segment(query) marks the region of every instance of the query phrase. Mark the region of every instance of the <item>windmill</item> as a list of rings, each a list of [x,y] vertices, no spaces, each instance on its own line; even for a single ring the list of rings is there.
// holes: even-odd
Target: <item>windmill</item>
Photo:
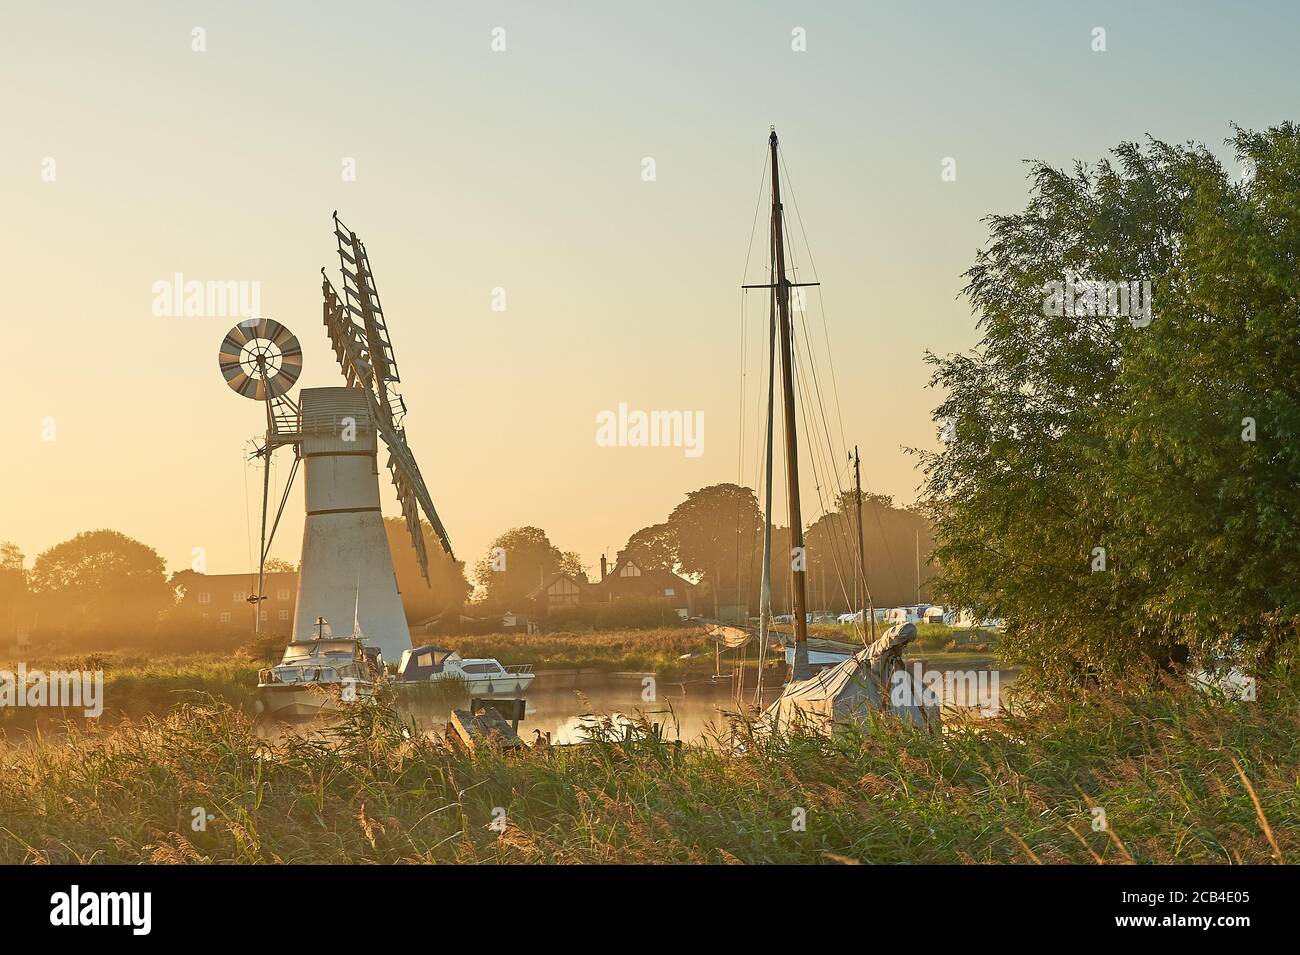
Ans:
[[[239,338],[248,322],[236,327],[222,344],[222,369],[233,390],[268,404],[266,444],[255,453],[268,458],[279,445],[293,445],[296,459],[268,537],[266,530],[269,490],[269,466],[263,493],[263,541],[259,562],[259,599],[266,555],[300,462],[304,469],[305,516],[293,639],[311,640],[316,618],[338,621],[353,617],[354,629],[393,660],[411,644],[380,509],[378,454],[380,439],[387,449],[386,467],[396,492],[423,577],[429,582],[427,547],[420,519],[422,511],[448,556],[455,555],[401,426],[406,413],[394,352],[366,251],[356,234],[342,225],[335,212],[333,220],[343,278],[341,298],[322,268],[324,324],[343,376],[344,386],[301,389],[297,405],[285,395],[301,368],[301,354],[291,333],[268,319],[264,343],[249,349]],[[283,373],[255,378],[252,372],[275,368]],[[283,347],[276,343],[280,332],[288,336]],[[271,354],[290,355],[276,364]],[[247,351],[252,361],[237,359]],[[227,371],[236,360],[240,369]]]

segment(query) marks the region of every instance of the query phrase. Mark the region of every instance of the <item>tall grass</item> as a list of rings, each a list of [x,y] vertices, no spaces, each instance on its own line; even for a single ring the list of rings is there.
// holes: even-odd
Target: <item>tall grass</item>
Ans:
[[[677,627],[673,628],[595,632],[554,632],[530,634],[513,633],[431,638],[435,642],[444,638],[463,657],[494,657],[506,665],[532,663],[538,668],[592,668],[665,672],[677,672],[713,668],[713,645],[701,627]],[[687,654],[699,654],[692,661],[680,659]]]
[[[1172,684],[1156,691],[1104,694],[927,735],[883,719],[844,728],[834,737],[758,738],[739,725],[740,747],[728,734],[708,745],[677,747],[653,737],[505,754],[489,750],[463,754],[405,728],[380,708],[358,707],[331,735],[293,736],[271,744],[255,736],[245,715],[223,703],[181,704],[164,717],[125,722],[112,731],[71,730],[56,743],[41,738],[5,752],[6,773],[0,774],[0,862],[771,862],[1254,863],[1300,859],[1300,680],[1292,676],[1262,682],[1258,702],[1234,702]],[[214,818],[202,832],[192,826],[198,809]],[[492,829],[495,807],[506,810],[504,832]],[[1095,830],[1093,806],[1104,810],[1106,827]],[[807,830],[791,825],[803,812]]]
[[[227,656],[215,655],[154,656],[138,650],[81,655],[38,658],[26,662],[28,670],[102,671],[104,675],[103,719],[108,722],[166,712],[177,703],[217,697],[240,708],[251,709],[256,693],[258,664],[240,655]],[[3,708],[0,712],[0,734],[10,730],[28,730],[51,721],[74,717],[83,711],[77,710],[65,712],[57,709]],[[16,664],[8,664],[7,669],[14,671]]]

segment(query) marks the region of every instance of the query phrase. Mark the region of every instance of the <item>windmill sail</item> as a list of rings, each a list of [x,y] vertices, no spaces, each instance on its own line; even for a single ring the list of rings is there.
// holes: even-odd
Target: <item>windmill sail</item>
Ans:
[[[401,423],[406,413],[405,403],[393,386],[400,383],[394,352],[366,251],[360,240],[334,216],[334,225],[343,276],[343,297],[339,295],[327,277],[323,281],[323,319],[347,385],[365,390],[372,419],[389,452],[387,465],[423,576],[428,581],[428,556],[420,521],[422,510],[447,554],[454,557],[451,544],[405,436]]]
[[[374,386],[381,403],[388,405],[391,416],[397,424],[406,411],[400,396],[389,388],[389,384],[400,384],[400,378],[382,307],[364,246],[356,236],[342,224],[335,213],[334,227],[343,278],[344,304],[350,321],[360,322],[368,346],[368,357],[374,372]]]

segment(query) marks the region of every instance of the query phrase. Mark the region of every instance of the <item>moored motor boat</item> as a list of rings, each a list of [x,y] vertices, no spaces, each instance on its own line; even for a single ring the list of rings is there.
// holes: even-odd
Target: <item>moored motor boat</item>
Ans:
[[[318,637],[314,639],[290,642],[279,665],[259,671],[258,698],[259,714],[278,719],[300,719],[336,712],[347,705],[372,700],[377,684],[383,680],[385,671],[382,657],[376,648],[367,647],[357,638]]]
[[[455,650],[431,645],[421,645],[404,651],[397,666],[397,680],[402,683],[418,683],[448,681],[461,681],[470,697],[488,697],[519,698],[523,696],[536,676],[531,664],[505,667],[494,658],[462,658]]]

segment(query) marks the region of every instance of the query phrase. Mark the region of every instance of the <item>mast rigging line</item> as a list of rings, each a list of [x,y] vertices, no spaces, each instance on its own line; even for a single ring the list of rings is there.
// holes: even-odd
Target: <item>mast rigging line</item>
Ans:
[[[815,486],[823,517],[829,518],[828,544],[842,593],[847,604],[851,605],[845,584],[839,549],[848,546],[844,538],[848,531],[840,526],[836,516],[843,501],[845,489],[838,468],[828,464],[827,458],[822,458],[822,440],[830,462],[838,461],[825,409],[825,401],[816,365],[817,356],[807,324],[807,307],[800,307],[800,323],[794,326],[791,347],[796,368],[800,372],[796,376],[800,395],[805,426],[809,433],[810,462],[813,467]],[[822,495],[821,483],[827,476],[833,477],[836,491],[836,514],[831,514]],[[798,347],[798,332],[802,328],[807,354],[801,357]],[[792,271],[798,271],[799,267],[796,251],[792,246],[789,250]],[[812,410],[813,417],[810,422],[809,391],[816,396],[817,403]],[[822,426],[820,436],[816,425],[816,411],[820,411]],[[833,384],[833,397],[838,412],[840,406],[837,390]],[[827,331],[828,359],[833,362]],[[790,283],[799,286],[811,286],[819,283]],[[788,218],[783,207],[781,216]],[[824,317],[824,301],[821,309]]]
[[[820,443],[814,444],[810,440],[810,463],[813,471],[815,488],[822,511],[822,517],[827,518],[830,529],[828,533],[828,544],[841,592],[847,604],[851,604],[847,592],[839,552],[845,531],[839,527],[841,514],[839,510],[832,514],[826,507],[822,492],[822,482],[825,470],[825,462],[822,458],[821,473],[817,464],[823,453]],[[810,422],[808,406],[810,403],[807,396],[808,386],[803,370],[804,366],[800,357],[796,354],[796,369],[800,371],[796,378],[799,393],[803,399],[801,410],[804,418],[805,428],[812,436],[816,435],[815,422]],[[841,495],[837,500],[843,500]]]
[[[740,306],[740,390],[738,410],[739,428],[737,470],[738,486],[745,487],[745,459],[744,449],[745,433],[748,336],[745,309],[745,294],[742,290]],[[749,572],[746,577],[743,603],[741,597],[740,564],[740,551],[741,529],[740,524],[741,502],[738,498],[735,519],[735,532],[736,566],[735,570],[736,602],[748,611],[750,580],[752,576],[754,560],[754,546],[753,533],[749,542],[751,554]],[[765,154],[759,189],[751,224],[751,231],[744,265],[742,269],[742,289],[752,257],[753,244],[759,211],[762,207],[764,193],[763,184],[766,179],[768,167],[768,158]],[[717,586],[722,587],[719,579]]]
[[[783,150],[778,149],[779,159],[786,176],[787,185],[795,215],[814,276],[818,277],[811,245],[808,240],[788,169]],[[838,400],[832,351],[829,343],[828,324],[825,312],[824,298],[819,295],[819,304],[832,382],[832,387],[836,394],[836,411],[842,444],[845,451],[847,447],[842,418],[842,407]],[[883,527],[878,507],[872,507],[872,513],[881,535],[881,540],[892,570],[896,585],[903,581]],[[863,577],[866,579],[865,567]]]
[[[811,373],[804,372],[805,358],[796,353],[796,366],[800,371],[798,378],[800,392],[804,399],[803,409],[806,429],[810,432],[810,447],[814,452],[813,460],[814,476],[819,478],[816,487],[823,516],[830,518],[832,555],[846,604],[852,605],[847,593],[839,558],[839,547],[853,553],[847,539],[848,530],[840,526],[839,517],[848,518],[841,509],[846,491],[837,467],[828,463],[836,461],[834,445],[825,411],[825,403],[816,369],[816,358],[808,329],[805,309],[801,319],[808,354],[806,360]],[[832,514],[821,495],[821,481],[828,472],[834,480],[836,510]],[[821,435],[825,437],[825,457],[818,436],[815,413],[820,410],[822,425]],[[814,417],[809,421],[811,401],[808,396],[809,390],[817,398],[817,404],[812,410]],[[865,569],[859,567],[856,559],[844,562],[852,565],[865,576]],[[818,476],[817,457],[821,459],[821,477]]]
[[[844,432],[841,403],[839,397],[832,350],[830,344],[824,298],[818,295],[818,303],[822,321],[823,335],[826,348],[836,415],[843,452],[847,456],[847,442]],[[778,149],[780,163],[785,175],[787,187],[814,278],[818,277],[813,252],[807,237],[783,149]],[[884,530],[878,507],[873,507],[872,511],[896,584],[902,581],[895,558]],[[809,352],[813,356],[815,373],[815,353],[811,343],[812,337],[807,325],[807,308],[801,317]],[[825,420],[825,411],[823,405],[822,416],[832,460],[840,460],[833,453],[829,431],[829,422]],[[838,466],[835,470],[837,486],[842,494],[844,485],[840,479]],[[866,579],[866,568],[862,567],[862,574],[865,585]],[[795,258],[795,249],[791,246],[791,258]],[[820,400],[821,391],[818,387],[817,392]]]

